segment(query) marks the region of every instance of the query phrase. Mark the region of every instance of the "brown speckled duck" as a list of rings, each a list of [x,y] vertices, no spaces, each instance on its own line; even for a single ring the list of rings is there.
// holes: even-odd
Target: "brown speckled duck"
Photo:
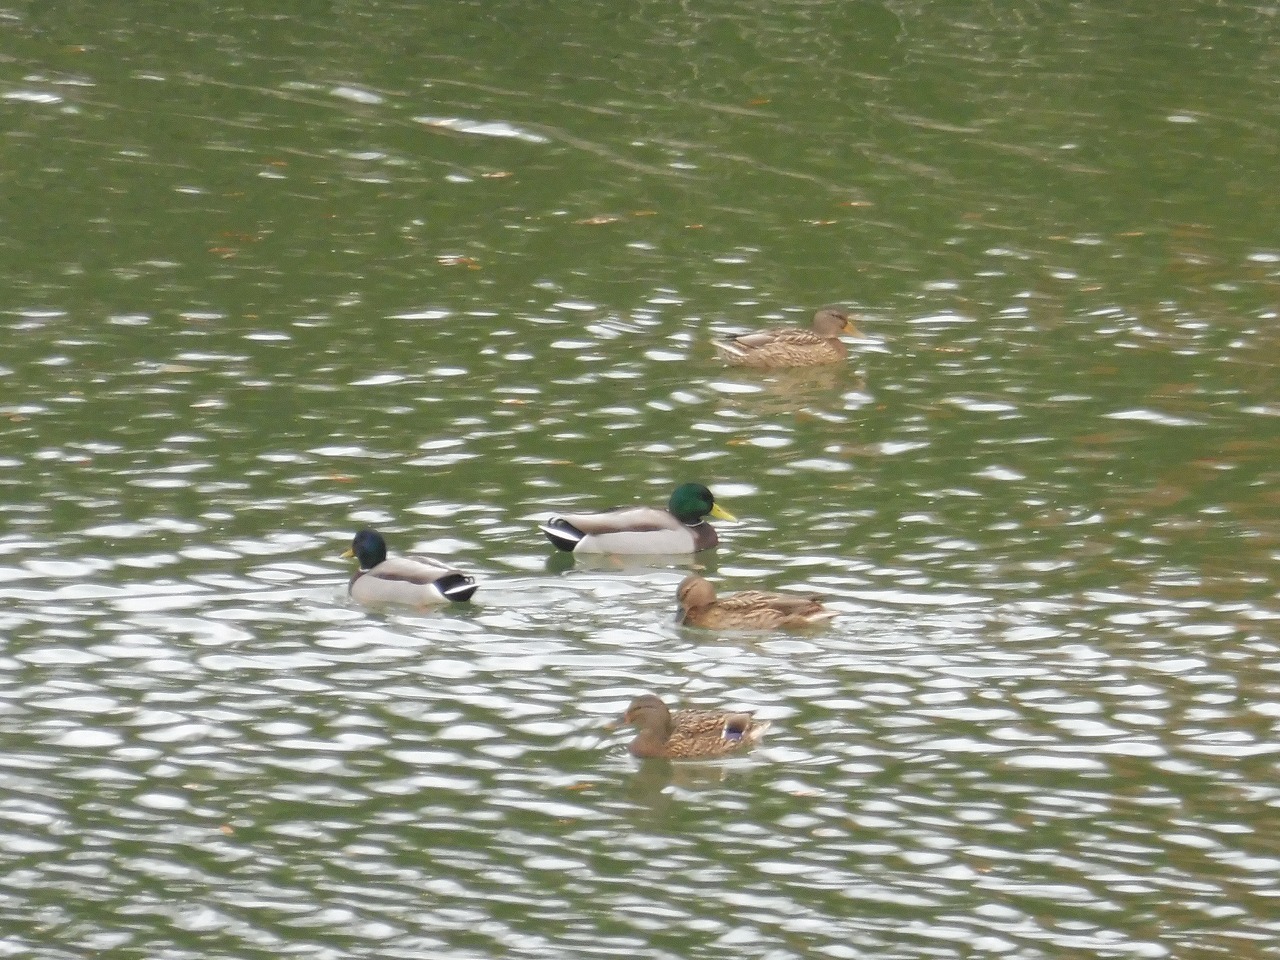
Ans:
[[[714,586],[701,576],[692,573],[682,581],[677,590],[678,611],[676,620],[684,625],[714,629],[754,629],[761,630],[801,628],[822,623],[836,616],[835,612],[824,607],[819,597],[751,591],[746,591],[717,598]]]
[[[769,725],[768,721],[756,721],[750,713],[737,713],[697,710],[682,710],[672,713],[660,698],[652,694],[645,694],[635,698],[628,707],[622,723],[638,727],[639,731],[629,746],[630,754],[643,759],[692,760],[710,760],[747,750],[759,740]]]
[[[811,329],[793,328],[773,328],[713,341],[717,354],[726,362],[732,365],[762,368],[776,368],[814,366],[841,362],[847,357],[847,348],[840,338],[841,333],[858,334],[850,314],[841,307],[828,306],[816,311]]]

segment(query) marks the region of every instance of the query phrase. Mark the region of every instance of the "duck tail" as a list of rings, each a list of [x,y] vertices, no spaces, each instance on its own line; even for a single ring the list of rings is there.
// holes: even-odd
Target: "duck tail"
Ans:
[[[770,721],[750,719],[747,726],[740,733],[739,738],[749,745],[753,745],[759,742],[770,725]]]
[[[721,339],[716,339],[712,341],[713,346],[721,359],[730,362],[742,359],[748,354],[734,336]]]
[[[838,616],[838,611],[822,608],[808,614],[805,618],[805,622],[811,624],[821,624],[829,622]]]
[[[540,525],[540,528],[554,546],[561,550],[572,552],[585,535],[584,532],[575,527],[567,521],[559,517],[552,517],[546,524]]]
[[[455,602],[468,602],[479,587],[473,577],[459,573],[449,573],[437,579],[434,584],[441,594],[448,600]]]
[[[758,742],[771,723],[766,720],[756,720],[749,714],[733,714],[726,716],[721,735],[725,741],[740,742],[750,745]]]

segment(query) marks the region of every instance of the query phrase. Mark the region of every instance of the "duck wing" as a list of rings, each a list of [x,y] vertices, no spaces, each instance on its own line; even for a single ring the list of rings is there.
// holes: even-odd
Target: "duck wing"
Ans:
[[[760,739],[769,723],[755,720],[751,714],[708,711],[686,710],[672,714],[674,728],[667,742],[668,757],[675,759],[709,759],[746,749]]]
[[[622,507],[596,513],[582,514],[560,514],[556,519],[564,520],[586,535],[598,536],[603,534],[629,532],[647,532],[686,529],[670,512],[655,507]]]
[[[847,347],[837,338],[824,337],[812,331],[796,328],[778,328],[738,336],[727,340],[715,341],[715,346],[721,358],[730,364],[783,367],[792,366],[809,366],[839,361],[847,355]]]
[[[404,581],[419,584],[431,584],[445,575],[459,572],[453,568],[433,560],[397,556],[388,558],[366,573],[380,579]]]
[[[730,338],[726,342],[734,344],[745,350],[753,350],[772,345],[814,346],[827,343],[828,339],[810,330],[798,328],[775,328],[744,334]]]
[[[828,612],[823,606],[820,597],[773,593],[758,591],[745,591],[720,598],[719,603],[727,610],[736,612],[743,611],[771,610],[791,616],[806,616]]]

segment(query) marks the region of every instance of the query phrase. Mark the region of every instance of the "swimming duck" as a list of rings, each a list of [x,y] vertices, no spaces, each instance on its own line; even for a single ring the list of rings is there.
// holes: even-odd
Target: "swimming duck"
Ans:
[[[816,311],[811,329],[793,328],[773,328],[712,341],[720,358],[732,365],[766,368],[813,366],[843,361],[847,354],[847,348],[839,338],[841,333],[858,334],[850,314],[841,307],[828,306]]]
[[[558,549],[580,553],[655,554],[698,552],[718,545],[718,534],[704,518],[708,516],[730,521],[737,519],[717,505],[707,487],[693,482],[676,487],[665,510],[649,507],[618,507],[603,512],[554,516],[539,528]]]
[[[360,568],[351,578],[348,591],[353,599],[362,604],[394,603],[418,606],[436,604],[448,601],[462,602],[470,600],[478,587],[472,577],[435,562],[403,557],[388,557],[385,539],[375,531],[366,529],[358,532],[354,537],[350,548],[342,554],[343,558],[358,558]]]
[[[752,591],[746,591],[717,598],[714,586],[700,575],[690,574],[680,584],[677,591],[678,610],[677,621],[684,625],[716,629],[783,629],[811,626],[834,618],[836,613],[823,607],[820,597]]]
[[[751,714],[696,710],[681,710],[672,714],[660,698],[651,693],[634,698],[624,714],[622,723],[638,727],[639,731],[629,746],[630,754],[640,758],[656,758],[672,760],[707,760],[746,750],[759,740],[769,725],[768,721],[755,721]]]

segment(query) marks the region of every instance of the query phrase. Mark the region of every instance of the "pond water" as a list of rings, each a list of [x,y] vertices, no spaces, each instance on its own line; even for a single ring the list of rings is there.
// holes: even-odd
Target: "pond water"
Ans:
[[[299,4],[274,12],[147,3],[0,7],[4,235],[0,237],[0,957],[838,957],[1262,957],[1279,939],[1280,499],[1278,12],[1273,3],[978,4],[963,12],[923,3],[417,4]],[[642,562],[557,556],[536,529],[552,511],[662,502],[682,480],[703,481],[736,516],[712,553]],[[643,690],[676,704],[751,709],[772,724],[760,750],[719,767],[638,766],[612,721]],[[442,556],[482,581],[474,603],[442,610],[362,609],[347,601],[343,550],[362,525],[382,529],[394,550]],[[818,591],[839,614],[831,626],[794,635],[705,632],[674,624],[674,587],[693,568],[722,588]],[[715,334],[807,319],[826,302],[860,313],[849,363],[824,370],[755,373],[722,367],[709,344]]]

